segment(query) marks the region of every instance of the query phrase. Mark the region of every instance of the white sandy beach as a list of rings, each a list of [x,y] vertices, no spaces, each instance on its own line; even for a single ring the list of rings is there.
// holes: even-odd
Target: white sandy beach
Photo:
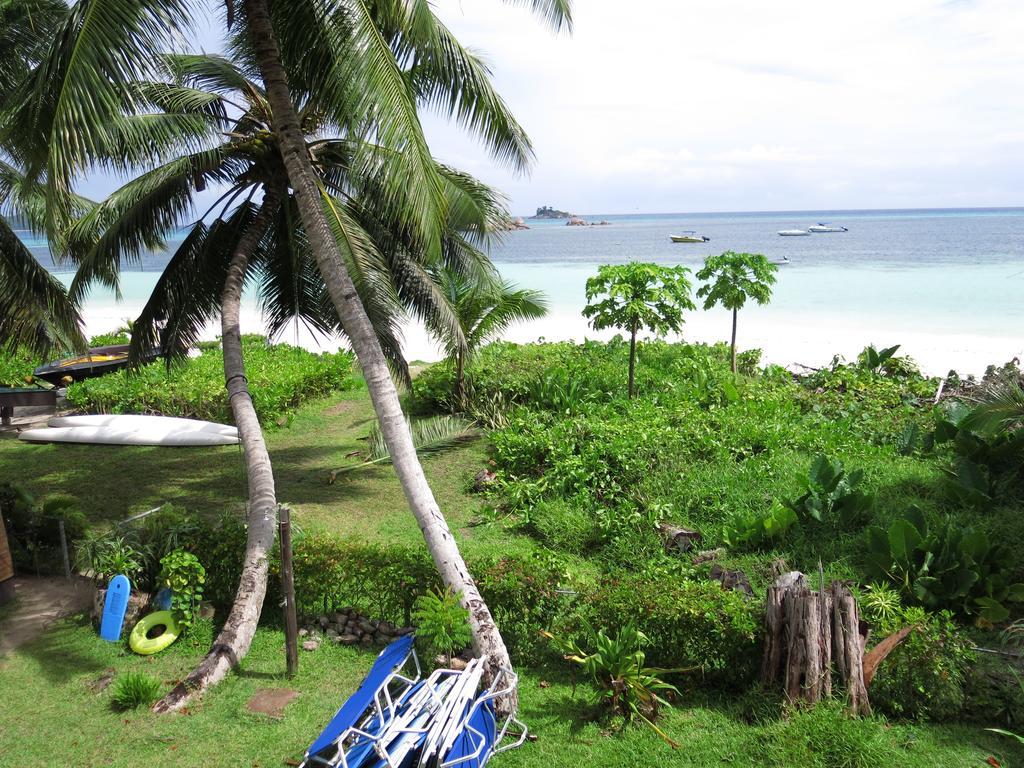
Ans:
[[[901,343],[900,353],[912,356],[928,374],[943,375],[953,368],[962,374],[982,374],[988,364],[1000,364],[1015,357],[1024,359],[1024,337],[1005,334],[922,329],[909,324],[902,325],[891,317],[858,316],[842,312],[796,311],[778,306],[746,308],[739,316],[738,344],[741,349],[762,348],[764,362],[788,366],[802,365],[817,367],[827,365],[836,353],[852,360],[869,342],[881,346]],[[577,308],[554,302],[547,318],[512,327],[502,338],[516,342],[597,339],[612,338],[614,331],[594,332],[580,313],[582,298]],[[146,286],[156,279],[154,272],[128,275],[124,302],[116,303],[110,295],[93,296],[84,309],[88,335],[114,330],[140,311]],[[702,311],[687,312],[683,339],[704,342],[727,341],[731,317],[722,310]],[[436,361],[443,356],[421,325],[409,322],[404,330],[406,358],[410,360]],[[313,350],[334,350],[343,345],[341,339],[313,337],[305,328],[290,328],[278,338]],[[264,327],[254,301],[246,300],[243,307],[243,332],[263,332]],[[220,329],[212,324],[203,335],[213,340]]]

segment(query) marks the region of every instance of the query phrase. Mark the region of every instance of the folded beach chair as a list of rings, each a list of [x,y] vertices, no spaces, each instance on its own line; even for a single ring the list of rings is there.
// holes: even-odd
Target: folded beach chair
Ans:
[[[302,768],[482,768],[492,755],[522,744],[526,737],[526,728],[512,716],[498,728],[493,701],[514,692],[516,677],[510,671],[499,673],[490,690],[478,692],[487,658],[471,660],[464,670],[440,669],[421,681],[419,664],[412,649],[412,636],[406,636],[389,645],[378,657],[360,688],[345,703],[306,753]],[[512,722],[518,726],[520,734],[516,743],[500,746]],[[400,674],[411,657],[415,664],[415,676]]]
[[[511,696],[515,690],[517,678],[511,670],[501,670],[490,687],[474,696],[452,720],[449,728],[443,736],[436,762],[437,768],[482,768],[493,755],[521,746],[527,738],[527,728],[514,714],[507,716],[499,729],[494,702],[504,697]],[[514,724],[518,732],[514,741],[502,745]]]
[[[347,700],[309,748],[301,765],[310,768],[323,766],[349,768],[356,768],[346,757],[346,751],[357,751],[379,740],[398,714],[400,704],[417,684],[421,675],[421,669],[413,647],[413,635],[406,635],[392,642],[380,653],[359,689]],[[415,671],[402,674],[411,658]]]

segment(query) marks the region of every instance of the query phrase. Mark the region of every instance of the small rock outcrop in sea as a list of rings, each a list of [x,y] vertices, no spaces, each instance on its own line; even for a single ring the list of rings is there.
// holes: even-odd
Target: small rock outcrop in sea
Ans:
[[[522,217],[509,218],[500,228],[502,231],[517,231],[530,229]]]
[[[581,218],[573,215],[567,222],[567,226],[606,226],[611,224],[606,220],[602,220],[598,222],[588,222]]]
[[[568,212],[555,209],[549,206],[542,206],[536,209],[536,214],[529,218],[536,219],[560,219],[571,218],[572,214]]]

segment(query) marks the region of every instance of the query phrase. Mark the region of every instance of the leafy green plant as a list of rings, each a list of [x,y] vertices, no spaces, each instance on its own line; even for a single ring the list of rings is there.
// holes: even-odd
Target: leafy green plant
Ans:
[[[1024,745],[1024,734],[1015,733],[1005,729],[995,728],[988,728],[986,730],[1011,738]],[[1017,674],[1016,679],[1017,683],[1020,688],[1022,696],[1024,696],[1024,676]]]
[[[697,296],[705,299],[703,307],[706,311],[719,304],[732,312],[731,357],[731,371],[735,374],[737,370],[736,345],[737,315],[749,299],[763,306],[770,300],[772,286],[776,281],[778,267],[761,254],[740,253],[727,251],[717,256],[708,256],[703,267],[695,276],[702,281],[709,281],[698,290]]]
[[[230,423],[232,417],[223,380],[223,356],[220,348],[204,349],[199,356],[179,361],[169,367],[161,360],[134,370],[125,370],[72,384],[67,391],[68,402],[76,409],[93,413],[155,413]],[[270,344],[261,336],[243,336],[246,371],[255,408],[262,424],[269,425],[302,402],[352,385],[351,369],[352,357],[349,353],[317,354],[286,344]]]
[[[628,397],[633,398],[635,391],[635,369],[637,332],[645,328],[658,335],[681,330],[683,322],[683,311],[695,308],[690,296],[691,285],[686,276],[691,270],[681,266],[667,267],[651,263],[631,262],[621,265],[601,265],[597,274],[586,282],[587,304],[583,311],[584,316],[591,319],[593,329],[620,328],[630,333],[630,345],[628,379]]]
[[[861,469],[847,472],[841,460],[832,460],[823,455],[818,455],[812,463],[806,479],[807,491],[795,500],[787,500],[784,504],[797,513],[821,521],[827,517],[836,516],[841,526],[850,527],[861,523],[874,503],[874,496],[862,489],[864,473]]]
[[[425,641],[432,650],[444,654],[450,667],[453,655],[466,647],[472,638],[469,626],[469,613],[460,603],[458,595],[448,590],[435,590],[422,595],[416,599],[413,614],[413,620],[417,630],[417,636]]]
[[[894,358],[895,353],[897,352],[901,345],[897,345],[879,350],[872,344],[864,348],[858,357],[858,364],[863,368],[877,374],[882,373],[887,363]]]
[[[988,622],[1001,622],[1010,615],[1005,603],[1024,601],[1024,584],[1010,583],[1007,572],[1014,559],[1007,547],[992,544],[985,533],[959,524],[948,516],[932,527],[919,509],[912,508],[905,517],[892,522],[888,529],[875,526],[868,529],[868,568],[874,577],[887,579],[897,587],[905,598],[915,601],[932,610],[947,608],[962,615],[977,616]]]
[[[119,676],[114,682],[111,703],[118,710],[128,710],[150,705],[156,700],[159,694],[161,685],[159,680],[141,672],[130,671]]]
[[[206,580],[206,571],[196,556],[178,548],[160,559],[161,569],[160,583],[171,590],[171,609],[180,624],[187,628],[193,624],[199,609],[199,605],[203,598],[204,587]]]
[[[600,700],[614,713],[621,715],[628,721],[635,717],[640,718],[673,747],[680,747],[654,724],[661,707],[670,705],[668,698],[680,694],[675,686],[661,679],[660,675],[685,671],[681,669],[668,670],[646,666],[646,656],[643,649],[649,642],[648,638],[631,623],[621,627],[614,636],[610,636],[602,629],[595,630],[590,624],[585,624],[588,643],[595,650],[586,652],[574,640],[560,639],[549,633],[544,633],[567,660],[580,666],[591,679]]]
[[[874,585],[861,595],[862,618],[872,626],[872,636],[880,639],[909,626],[914,628],[903,642],[889,654],[877,671],[871,685],[872,705],[893,718],[940,721],[958,718],[964,706],[966,678],[975,660],[972,642],[949,611],[930,612],[916,606],[906,607],[900,604],[897,592],[884,585]]]
[[[798,517],[793,508],[775,501],[768,509],[753,510],[737,513],[727,520],[723,528],[722,537],[725,544],[730,547],[739,547],[743,546],[760,547],[778,539],[794,524],[798,522]]]

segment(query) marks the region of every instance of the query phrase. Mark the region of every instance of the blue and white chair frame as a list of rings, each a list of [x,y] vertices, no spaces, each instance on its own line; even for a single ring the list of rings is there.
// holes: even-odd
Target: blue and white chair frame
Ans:
[[[498,729],[493,703],[500,698],[511,696],[516,689],[518,678],[510,669],[502,669],[495,678],[490,689],[483,691],[475,697],[465,713],[451,728],[441,746],[439,753],[444,758],[438,762],[438,768],[482,768],[492,756],[521,746],[527,740],[528,732],[526,726],[514,714],[510,714]],[[518,726],[518,735],[515,741],[502,745],[511,725]]]
[[[418,658],[413,647],[413,635],[406,635],[395,640],[381,651],[360,687],[342,706],[307,751],[301,764],[302,768],[356,768],[348,763],[347,754],[361,745],[377,742],[387,733],[397,714],[399,705],[420,680],[422,673]],[[415,671],[404,672],[411,659]]]

